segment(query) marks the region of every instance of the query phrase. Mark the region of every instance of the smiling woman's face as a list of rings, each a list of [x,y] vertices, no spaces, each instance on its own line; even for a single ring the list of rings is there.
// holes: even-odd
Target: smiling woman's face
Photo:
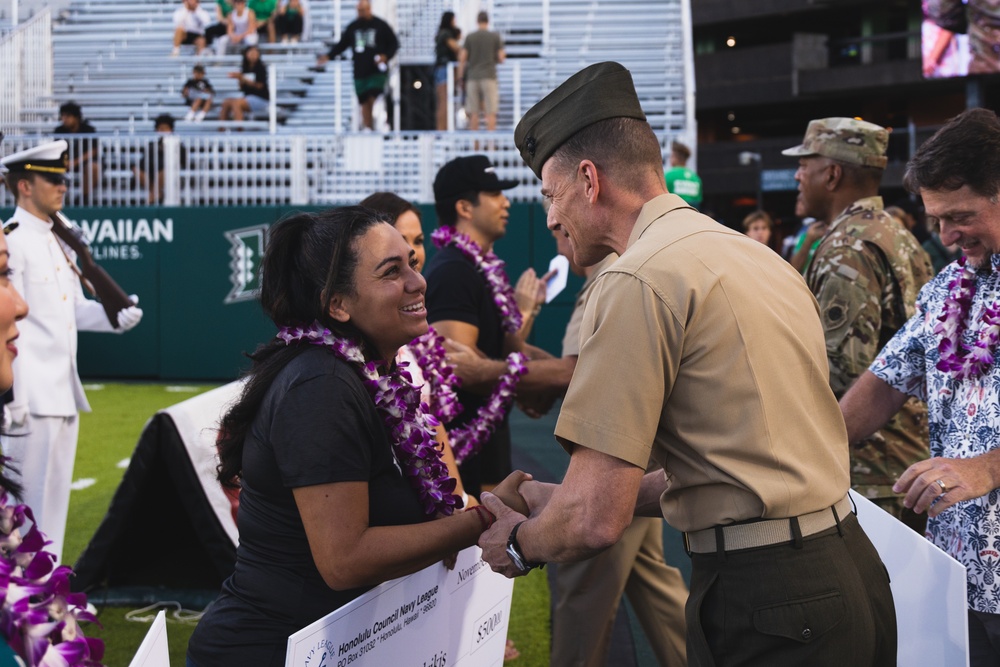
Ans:
[[[0,334],[2,338],[3,346],[0,350],[0,391],[6,391],[13,386],[13,374],[12,363],[17,354],[16,339],[19,334],[16,322],[24,318],[28,313],[28,306],[13,285],[9,265],[9,254],[5,237],[0,233]]]
[[[417,270],[415,253],[396,229],[386,222],[372,227],[362,236],[354,241],[357,263],[354,276],[354,295],[337,295],[331,308],[331,316],[338,320],[352,322],[376,348],[380,358],[386,360],[394,358],[399,347],[428,331],[427,313],[424,301],[426,282]]]

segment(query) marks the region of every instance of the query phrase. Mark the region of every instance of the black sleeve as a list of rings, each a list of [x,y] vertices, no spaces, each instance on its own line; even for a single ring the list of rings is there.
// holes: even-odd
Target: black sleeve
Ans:
[[[268,435],[282,483],[289,488],[344,481],[367,481],[371,478],[372,450],[375,444],[369,416],[375,411],[371,401],[359,384],[334,373],[326,373],[295,383],[276,401]]]
[[[386,22],[382,21],[380,28],[381,35],[379,40],[380,44],[384,44],[384,48],[380,50],[385,54],[387,59],[391,59],[396,53],[399,47],[399,42],[393,30]]]
[[[353,43],[354,39],[355,23],[357,22],[352,22],[344,29],[341,35],[340,41],[332,47],[328,53],[328,57],[332,59],[339,55],[349,48]]]
[[[435,267],[434,273],[428,276],[426,298],[429,323],[445,320],[454,320],[480,327],[480,312],[482,304],[484,282],[477,269],[466,261],[451,261]]]

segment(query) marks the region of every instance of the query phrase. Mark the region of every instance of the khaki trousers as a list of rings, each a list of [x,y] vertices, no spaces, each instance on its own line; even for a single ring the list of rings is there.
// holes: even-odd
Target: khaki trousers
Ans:
[[[627,595],[660,665],[672,667],[686,664],[685,625],[684,607],[689,592],[678,569],[665,564],[662,537],[663,519],[639,517],[634,520],[617,544],[595,557],[578,563],[561,563],[557,565],[552,637],[551,666],[556,667],[602,667],[606,664],[613,625],[623,591]]]

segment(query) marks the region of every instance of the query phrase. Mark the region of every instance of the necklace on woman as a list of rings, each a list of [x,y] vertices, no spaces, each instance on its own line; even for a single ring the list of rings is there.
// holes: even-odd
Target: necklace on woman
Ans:
[[[454,366],[448,364],[444,347],[444,338],[430,326],[428,332],[410,342],[407,347],[412,351],[428,385],[430,401],[429,407],[432,414],[442,423],[447,424],[462,411],[462,407],[458,400],[455,390],[461,381],[454,373]]]
[[[437,419],[426,411],[421,403],[419,389],[414,387],[402,364],[397,364],[394,370],[380,375],[378,371],[386,362],[366,362],[360,346],[353,340],[336,336],[316,320],[310,327],[281,327],[276,337],[288,344],[299,341],[329,348],[336,356],[352,365],[360,376],[389,432],[394,456],[416,492],[427,516],[449,515],[462,506],[462,499],[453,493],[457,482],[449,475],[446,465],[442,462],[435,438]]]
[[[990,368],[994,361],[994,351],[1000,338],[1000,305],[995,301],[991,304],[985,304],[979,319],[982,323],[971,348],[961,341],[966,329],[965,323],[972,305],[975,292],[976,270],[966,265],[966,257],[959,257],[959,272],[949,283],[949,294],[944,303],[944,311],[934,328],[934,334],[942,334],[942,339],[938,346],[939,360],[936,365],[937,370],[951,373],[958,380],[978,378]]]
[[[458,233],[453,226],[441,226],[431,234],[435,247],[442,248],[452,243],[465,256],[473,262],[488,284],[492,292],[493,300],[502,319],[502,328],[509,333],[517,332],[521,328],[522,318],[514,294],[504,270],[505,263],[496,256],[491,250],[485,251],[466,234]]]

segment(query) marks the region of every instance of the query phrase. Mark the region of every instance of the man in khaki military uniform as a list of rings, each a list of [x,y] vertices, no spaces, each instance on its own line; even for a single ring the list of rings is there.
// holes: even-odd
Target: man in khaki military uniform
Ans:
[[[660,145],[642,113],[629,72],[616,63],[599,63],[578,72],[531,109],[519,123],[514,138],[522,156],[542,181],[542,194],[551,200],[547,226],[569,236],[577,263],[591,265],[612,251],[621,258],[595,280],[582,323],[580,356],[556,428],[556,437],[572,456],[562,485],[526,481],[503,499],[484,493],[483,503],[498,519],[479,541],[493,570],[514,577],[545,561],[570,561],[589,557],[615,543],[635,515],[661,515],[685,534],[692,560],[691,593],[686,607],[688,664],[883,665],[896,663],[895,610],[884,565],[851,511],[846,430],[829,383],[825,347],[816,302],[795,270],[768,248],[699,214],[667,191],[660,174]],[[644,474],[650,455],[664,470]]]
[[[807,284],[818,300],[829,362],[831,386],[838,400],[867,368],[892,336],[914,313],[918,291],[934,276],[929,257],[912,234],[884,210],[878,190],[885,165],[888,131],[875,124],[850,118],[828,118],[810,121],[802,144],[782,152],[800,159],[796,179],[799,183],[798,203],[807,215],[829,224],[806,274]],[[851,448],[851,476],[854,489],[923,534],[927,518],[903,507],[902,496],[891,491],[894,483],[909,466],[930,456],[926,404],[912,398],[884,428]]]

